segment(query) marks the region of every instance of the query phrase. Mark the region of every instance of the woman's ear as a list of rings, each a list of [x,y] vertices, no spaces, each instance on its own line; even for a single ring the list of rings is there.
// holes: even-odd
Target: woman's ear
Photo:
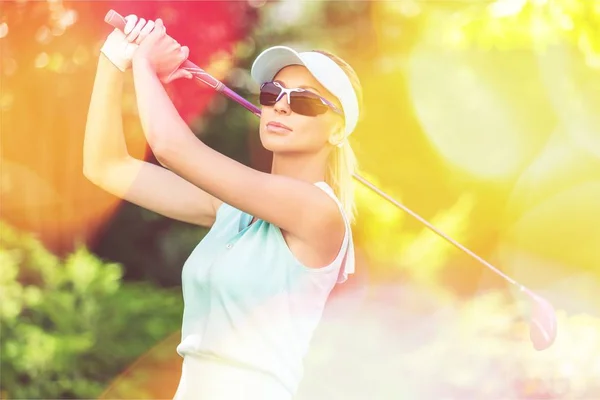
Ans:
[[[329,137],[328,141],[331,145],[336,146],[342,142],[344,140],[345,136],[344,127],[343,123],[339,122],[336,122]]]

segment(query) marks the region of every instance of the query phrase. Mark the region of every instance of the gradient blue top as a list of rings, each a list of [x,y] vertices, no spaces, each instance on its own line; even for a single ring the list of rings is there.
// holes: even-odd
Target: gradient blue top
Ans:
[[[183,267],[182,278],[184,305],[182,340],[176,350],[180,355],[206,361],[213,360],[221,366],[230,365],[239,374],[240,369],[253,373],[259,372],[272,378],[275,384],[284,385],[290,393],[294,394],[303,375],[303,359],[307,352],[314,331],[322,315],[326,300],[335,284],[346,279],[345,267],[354,272],[354,251],[351,230],[340,203],[326,182],[316,182],[317,186],[321,188],[335,200],[346,221],[346,235],[337,257],[330,265],[319,268],[307,268],[290,251],[279,228],[261,219],[250,225],[253,217],[227,204],[223,204],[218,210],[216,220],[210,231],[192,252]]]

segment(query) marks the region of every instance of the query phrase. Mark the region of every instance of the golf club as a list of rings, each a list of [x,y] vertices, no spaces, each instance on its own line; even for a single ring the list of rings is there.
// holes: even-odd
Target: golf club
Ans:
[[[546,300],[511,278],[482,258],[451,238],[424,219],[359,175],[355,173],[354,178],[419,221],[432,231],[503,278],[510,283],[518,287],[520,291],[528,295],[533,303],[529,324],[530,332],[530,338],[535,349],[539,351],[546,349],[552,345],[556,337],[557,329],[556,313],[552,305]],[[240,104],[258,117],[261,113],[260,109],[230,89],[221,82],[187,59],[180,68],[187,70],[193,74],[195,78]],[[113,10],[109,10],[105,17],[105,22],[117,29],[124,30],[126,23],[125,19]]]

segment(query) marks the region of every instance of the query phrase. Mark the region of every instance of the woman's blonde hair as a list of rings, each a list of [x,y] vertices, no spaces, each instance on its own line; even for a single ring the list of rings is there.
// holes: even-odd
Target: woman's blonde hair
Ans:
[[[347,138],[345,138],[341,146],[335,146],[329,157],[325,180],[327,184],[331,186],[342,205],[350,223],[354,223],[356,210],[354,195],[354,184],[353,175],[357,171],[358,165],[355,154]],[[350,80],[358,99],[360,111],[362,108],[362,88],[358,76],[350,65],[340,58],[331,53],[321,50],[314,51],[326,55],[340,66],[344,71]]]

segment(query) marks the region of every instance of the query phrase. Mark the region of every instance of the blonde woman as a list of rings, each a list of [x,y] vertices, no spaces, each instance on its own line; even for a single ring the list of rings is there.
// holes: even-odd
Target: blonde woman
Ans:
[[[210,228],[208,233],[192,252],[183,267],[182,276],[184,311],[181,342],[176,351],[184,358],[181,378],[175,399],[223,400],[238,399],[284,400],[293,398],[303,374],[303,360],[331,289],[354,272],[354,251],[351,228],[354,217],[353,182],[355,159],[348,140],[358,121],[361,96],[360,84],[352,68],[336,56],[320,51],[298,52],[283,46],[270,47],[259,55],[252,66],[251,75],[261,87],[260,138],[263,146],[274,154],[271,173],[263,173],[247,167],[211,149],[196,137],[179,115],[162,85],[176,78],[192,78],[189,73],[178,68],[188,55],[187,49],[168,36],[161,20],[147,21],[129,15],[125,34],[115,30],[103,48],[89,110],[84,152],[86,176],[100,187],[126,200],[169,217]],[[121,123],[120,97],[124,71],[132,67],[139,114],[147,142],[164,168],[131,158],[125,146]]]

